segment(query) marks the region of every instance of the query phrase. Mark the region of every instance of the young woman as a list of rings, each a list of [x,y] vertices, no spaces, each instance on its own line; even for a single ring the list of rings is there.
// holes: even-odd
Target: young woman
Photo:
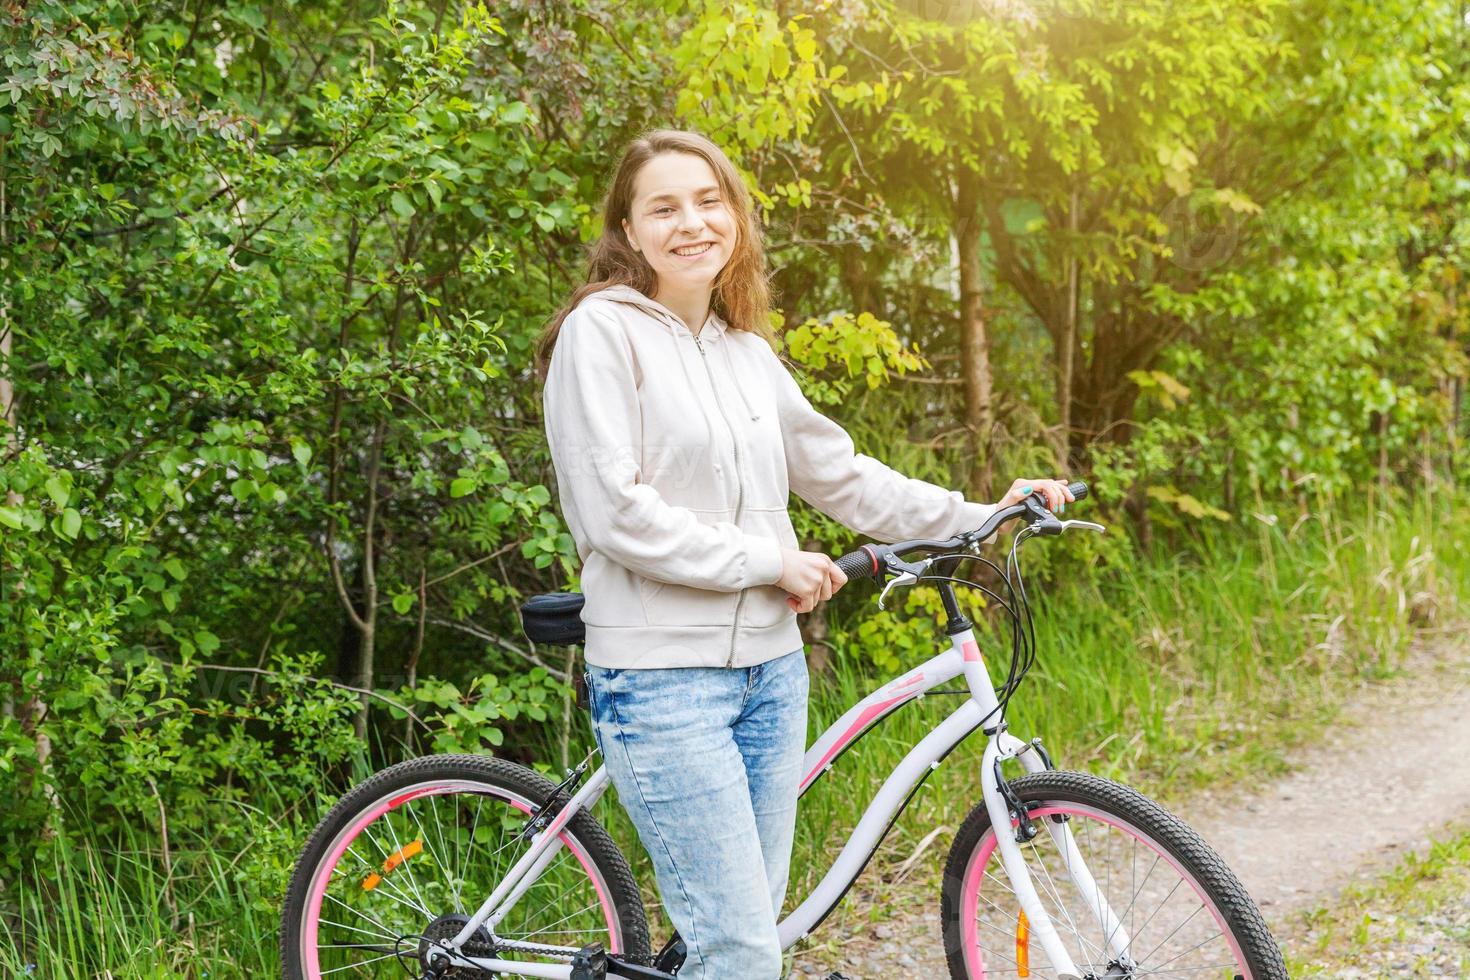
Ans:
[[[881,541],[945,537],[980,526],[996,507],[903,475],[856,451],[845,430],[812,408],[769,344],[769,300],[762,245],[747,190],[724,153],[695,133],[659,130],[634,140],[621,159],[605,203],[603,233],[592,249],[588,283],[577,290],[541,338],[545,420],[562,508],[583,565],[586,675],[596,740],[620,798],[652,859],[666,911],[689,948],[682,975],[702,980],[777,980],[783,964],[775,926],[785,894],[806,728],[807,672],[796,616],[838,592],[846,578],[826,554],[801,552],[786,509],[791,491],[856,532]],[[1061,480],[1017,481],[1000,506],[1037,492],[1056,510],[1070,499]]]

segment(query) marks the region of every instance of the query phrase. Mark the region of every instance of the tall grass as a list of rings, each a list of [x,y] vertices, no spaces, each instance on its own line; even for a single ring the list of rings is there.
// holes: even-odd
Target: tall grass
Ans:
[[[1461,622],[1470,587],[1470,502],[1440,497],[1340,517],[1327,505],[1305,518],[1274,522],[1247,514],[1237,524],[1196,535],[1185,549],[1126,554],[1090,576],[1033,587],[1040,659],[1009,712],[1013,732],[1043,737],[1059,764],[1126,779],[1154,795],[1177,796],[1201,782],[1269,774],[1293,739],[1326,723],[1349,685],[1396,670],[1417,636]],[[0,975],[256,978],[277,975],[275,932],[286,878],[309,829],[330,801],[271,799],[268,794],[215,828],[174,828],[166,866],[157,825],[135,825],[114,833],[64,833],[31,858],[34,884],[4,899],[0,925]],[[880,858],[864,873],[858,901],[845,903],[839,916],[880,915],[898,899],[938,905],[932,883],[953,829],[979,799],[979,739],[972,737],[933,774],[890,834]],[[957,702],[934,695],[903,709],[849,752],[802,802],[790,894],[795,899],[814,885],[892,766]],[[886,680],[858,650],[834,657],[831,675],[814,678],[810,729],[816,735],[859,698]],[[647,861],[617,803],[608,799],[598,809],[639,872],[655,923],[658,910]],[[1005,645],[992,643],[987,653],[993,675],[1005,670]],[[540,759],[558,761],[561,749],[553,733],[539,749]],[[589,744],[584,719],[574,719],[573,746]],[[1027,547],[1067,547],[1066,538]]]

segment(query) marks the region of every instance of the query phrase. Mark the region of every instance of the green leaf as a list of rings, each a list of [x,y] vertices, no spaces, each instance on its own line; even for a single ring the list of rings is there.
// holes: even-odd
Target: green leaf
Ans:
[[[195,633],[193,638],[196,645],[203,654],[208,655],[220,647],[220,639],[214,634],[207,630],[200,630]]]
[[[67,538],[73,540],[77,537],[80,531],[82,521],[79,512],[72,508],[66,508],[61,515],[61,527],[63,535]]]
[[[477,481],[471,477],[461,477],[452,481],[450,488],[450,494],[452,498],[460,498],[474,492],[477,486]]]
[[[312,451],[309,445],[299,439],[291,439],[291,451],[294,458],[302,467],[306,466],[312,458]]]
[[[45,481],[45,488],[48,495],[58,508],[65,508],[70,498],[70,491],[69,482],[56,475],[52,475]]]
[[[410,217],[415,213],[415,209],[411,201],[406,194],[401,191],[394,191],[391,196],[390,203],[393,211],[401,217],[406,218]]]
[[[12,529],[19,530],[23,528],[23,522],[21,511],[17,508],[6,506],[0,506],[0,523]]]
[[[414,596],[410,593],[405,592],[395,595],[392,600],[392,606],[395,612],[401,615],[408,614],[414,603]]]
[[[187,572],[182,563],[178,558],[170,558],[161,563],[161,567],[171,575],[176,581],[183,581],[187,576]]]

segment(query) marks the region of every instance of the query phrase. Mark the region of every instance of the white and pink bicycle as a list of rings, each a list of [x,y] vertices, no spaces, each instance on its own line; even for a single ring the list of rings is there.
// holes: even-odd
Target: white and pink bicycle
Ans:
[[[978,764],[983,796],[956,833],[944,872],[940,908],[947,961],[953,979],[1035,977],[1056,980],[1141,980],[1147,978],[1285,980],[1283,958],[1253,901],[1219,857],[1182,820],[1116,781],[1055,769],[1039,739],[1024,741],[1007,730],[1006,707],[1035,658],[1034,631],[1016,552],[1027,539],[1102,526],[1058,518],[1033,498],[996,512],[983,527],[948,540],[864,546],[837,561],[849,577],[884,580],[880,606],[890,589],[933,582],[943,599],[949,648],[855,704],[806,751],[803,794],[859,739],[901,706],[961,679],[959,706],[907,752],[880,788],[820,883],[778,925],[786,949],[816,929],[853,884],[918,786],[969,735],[979,729],[988,739]],[[297,864],[286,900],[280,937],[287,978],[356,977],[484,978],[506,976],[583,980],[676,978],[684,952],[676,935],[654,954],[644,908],[627,860],[590,812],[610,784],[605,768],[592,769],[592,754],[557,784],[529,769],[493,758],[462,755],[419,758],[384,769],[348,793],[318,824]],[[972,626],[955,600],[954,585],[980,588],[1011,617],[1013,639],[1009,669],[998,687],[990,677]],[[540,642],[580,642],[580,595],[560,593],[535,598],[522,609],[528,634]],[[1003,568],[978,553],[978,546],[1017,518],[1022,520]],[[964,562],[980,562],[996,573],[994,589],[954,574]],[[1079,500],[1087,495],[1081,483],[1070,488]],[[1025,773],[1010,779],[1007,761]]]

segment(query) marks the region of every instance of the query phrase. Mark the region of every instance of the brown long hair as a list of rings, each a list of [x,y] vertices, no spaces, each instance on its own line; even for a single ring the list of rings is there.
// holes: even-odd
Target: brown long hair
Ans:
[[[771,299],[759,226],[754,216],[751,196],[732,163],[721,149],[707,137],[691,131],[661,129],[647,132],[632,140],[622,155],[603,205],[603,230],[590,252],[586,284],[578,288],[545,327],[537,342],[535,362],[537,377],[544,381],[551,354],[564,319],[587,295],[616,284],[627,285],[652,298],[657,276],[644,257],[632,248],[621,225],[629,217],[637,174],[648,161],[662,153],[679,152],[701,156],[711,167],[737,228],[736,242],[729,259],[712,283],[711,309],[732,329],[747,330],[771,340],[769,317]]]

